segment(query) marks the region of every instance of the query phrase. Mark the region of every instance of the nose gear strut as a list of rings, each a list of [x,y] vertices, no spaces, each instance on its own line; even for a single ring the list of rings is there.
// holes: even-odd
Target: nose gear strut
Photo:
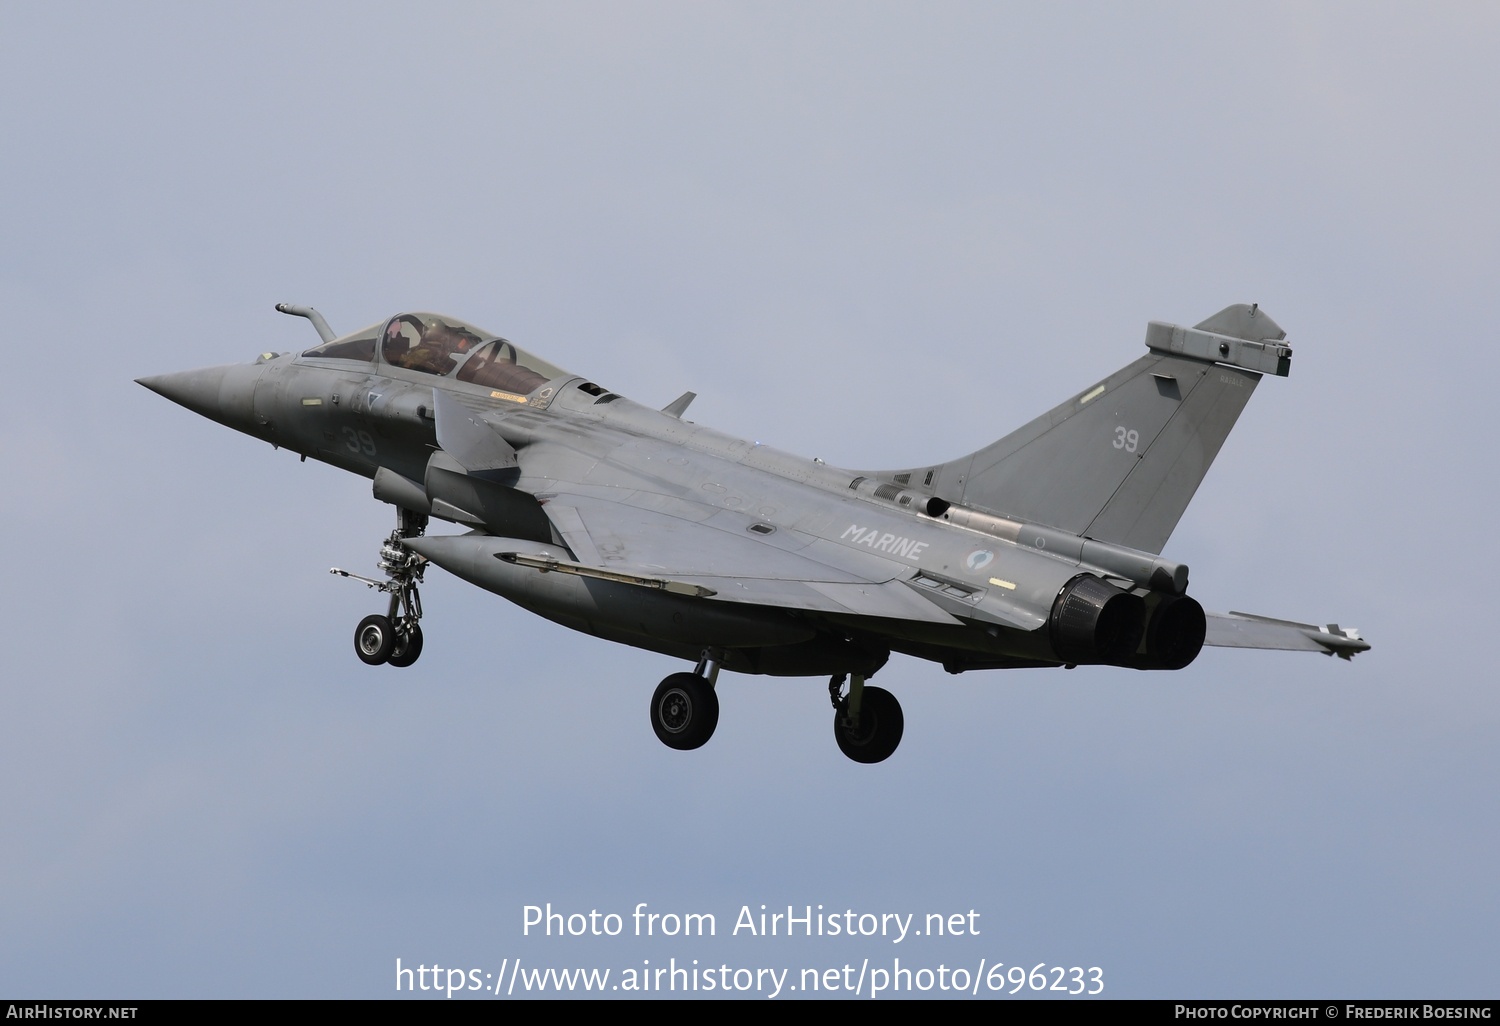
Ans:
[[[387,614],[368,615],[357,627],[354,640],[356,655],[369,666],[384,663],[399,667],[411,666],[421,654],[423,640],[420,625],[422,610],[418,586],[422,580],[427,561],[403,544],[408,539],[421,537],[425,533],[428,516],[397,507],[397,527],[381,546],[378,567],[387,575],[385,581],[358,575],[339,568],[330,568],[331,574],[360,581],[390,596]]]

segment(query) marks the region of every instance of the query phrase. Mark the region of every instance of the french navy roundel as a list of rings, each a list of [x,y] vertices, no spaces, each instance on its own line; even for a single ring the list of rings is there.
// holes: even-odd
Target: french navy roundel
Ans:
[[[966,562],[968,567],[972,571],[977,571],[987,566],[993,560],[994,555],[991,551],[985,550],[976,550],[968,555]]]

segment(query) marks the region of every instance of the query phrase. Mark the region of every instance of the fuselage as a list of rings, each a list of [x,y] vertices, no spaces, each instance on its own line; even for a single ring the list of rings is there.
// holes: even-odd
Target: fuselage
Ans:
[[[374,480],[377,497],[471,528],[466,536],[427,539],[413,549],[434,563],[550,619],[601,637],[690,659],[711,646],[728,669],[775,674],[874,673],[892,650],[939,661],[951,670],[1096,661],[1131,665],[1140,631],[1121,657],[1081,658],[1058,635],[1064,593],[1082,575],[1113,582],[1135,602],[1165,600],[1185,589],[1185,571],[1155,556],[949,504],[878,475],[842,469],[719,432],[617,395],[452,319],[406,314],[300,354],[265,354],[255,362],[142,379],[143,384],[204,416],[283,448]],[[515,468],[472,474],[442,451],[434,390],[450,396],[516,451]],[[636,575],[764,583],[764,601],[703,586],[698,595],[653,590],[603,576],[550,573],[506,560],[506,554],[622,568]],[[645,525],[638,534],[576,531],[572,547],[563,514],[584,503],[606,504]],[[804,589],[816,602],[777,599],[779,582]],[[671,540],[674,524],[684,537],[680,551]],[[1182,579],[1160,591],[1163,573]],[[434,321],[449,332],[431,342]]]

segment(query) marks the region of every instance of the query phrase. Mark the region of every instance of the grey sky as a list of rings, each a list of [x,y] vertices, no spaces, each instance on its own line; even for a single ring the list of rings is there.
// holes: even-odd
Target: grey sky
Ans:
[[[366,5],[11,4],[0,10],[0,290],[12,355],[0,420],[0,523],[6,539],[0,726],[0,993],[9,996],[390,996],[402,964],[639,967],[643,959],[753,966],[1052,964],[1103,967],[1107,996],[1495,996],[1500,701],[1481,657],[1496,619],[1491,308],[1500,248],[1498,11],[1486,5],[450,4],[425,13]],[[906,739],[888,764],[859,768],[834,748],[824,681],[724,677],[719,733],[696,754],[667,751],[650,732],[646,699],[674,662],[571,633],[433,571],[423,661],[404,673],[357,663],[349,638],[374,596],[325,572],[333,564],[369,573],[391,517],[364,482],[226,431],[135,386],[132,378],[313,345],[310,328],[271,310],[278,300],[315,304],[342,331],[408,308],[451,312],[646,404],[697,390],[697,421],[844,466],[903,466],[970,452],[1139,354],[1147,319],[1193,323],[1232,302],[1261,302],[1297,349],[1291,379],[1264,382],[1168,547],[1206,606],[1358,625],[1376,648],[1356,661],[1211,650],[1176,675],[1096,669],[963,674],[897,657],[879,675],[906,708]],[[759,904],[921,914],[978,910],[980,937],[906,942],[728,937],[736,912]],[[521,907],[548,902],[563,910],[714,912],[713,941],[523,939]]]

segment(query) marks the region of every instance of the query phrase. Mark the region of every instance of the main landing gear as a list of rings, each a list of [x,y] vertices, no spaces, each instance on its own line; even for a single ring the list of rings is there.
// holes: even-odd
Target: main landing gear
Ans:
[[[865,684],[863,675],[854,673],[847,696],[842,694],[845,676],[841,674],[830,679],[829,694],[835,711],[834,724],[835,739],[841,751],[853,761],[868,764],[881,762],[895,752],[903,735],[904,717],[899,703],[893,694],[882,688]]]
[[[719,660],[712,650],[705,650],[694,671],[672,674],[660,683],[652,696],[650,713],[653,730],[662,743],[675,750],[691,750],[701,747],[711,738],[719,719],[719,705],[714,686],[718,677]]]
[[[422,611],[418,587],[425,571],[426,561],[405,547],[404,540],[424,535],[429,517],[398,507],[398,526],[382,545],[378,566],[387,576],[387,580],[381,581],[334,568],[329,571],[336,575],[357,580],[390,596],[387,614],[368,615],[358,624],[354,639],[355,652],[366,665],[385,664],[406,668],[416,662],[422,651],[423,637],[419,623]]]
[[[830,679],[829,694],[835,710],[834,735],[840,750],[853,761],[872,765],[888,758],[898,747],[904,731],[904,718],[899,702],[888,690],[865,684],[865,676],[839,674]],[[706,649],[694,671],[671,674],[658,685],[651,699],[650,716],[653,729],[661,743],[677,750],[692,750],[702,746],[712,737],[719,718],[719,702],[714,688],[722,654]],[[850,682],[848,693],[843,693],[846,680]]]

